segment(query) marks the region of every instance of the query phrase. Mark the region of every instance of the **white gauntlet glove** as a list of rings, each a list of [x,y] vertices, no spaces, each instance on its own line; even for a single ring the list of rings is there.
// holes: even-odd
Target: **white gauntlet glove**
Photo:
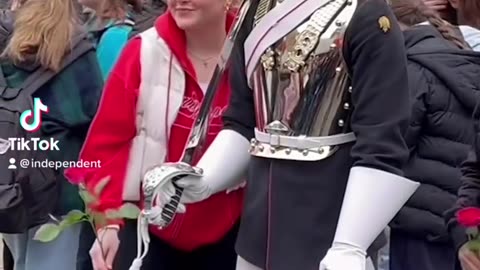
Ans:
[[[200,178],[192,176],[187,176],[176,182],[176,184],[184,189],[184,191],[182,196],[180,202],[185,204],[199,202],[205,200],[215,193],[214,192],[208,181],[206,181],[204,177],[200,177]]]
[[[320,264],[319,270],[366,270],[366,250],[387,225],[415,191],[419,184],[403,177],[387,172],[376,169],[364,167],[353,167],[350,172],[346,190],[334,239],[332,246],[327,253]]]
[[[249,150],[250,144],[247,139],[238,133],[232,130],[222,130],[217,136],[214,141],[209,147],[196,166],[203,170],[203,176],[199,178],[192,176],[188,176],[177,181],[176,184],[184,189],[183,195],[181,199],[181,203],[193,203],[202,201],[219,192],[224,192],[237,187],[245,180],[247,168],[250,158]]]
[[[234,131],[230,130],[222,130],[217,136],[200,160],[196,166],[203,170],[203,174],[201,177],[193,176],[187,176],[175,182],[175,184],[184,189],[180,202],[180,206],[178,212],[185,212],[184,204],[194,203],[202,201],[216,193],[225,191],[228,192],[242,186],[246,176],[246,170],[250,159],[250,155],[248,151],[250,144],[246,138]],[[163,207],[175,193],[174,185],[169,180],[162,189],[163,194],[156,200],[158,207]]]

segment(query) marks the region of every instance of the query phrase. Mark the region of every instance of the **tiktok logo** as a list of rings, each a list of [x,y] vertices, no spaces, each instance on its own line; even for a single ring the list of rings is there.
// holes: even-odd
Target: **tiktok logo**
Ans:
[[[33,110],[27,110],[22,113],[20,117],[20,124],[24,130],[28,131],[29,132],[34,132],[38,130],[40,128],[41,124],[41,113],[43,112],[48,113],[48,107],[42,103],[40,99],[38,98],[34,98],[33,106]],[[30,119],[31,123],[27,123]]]

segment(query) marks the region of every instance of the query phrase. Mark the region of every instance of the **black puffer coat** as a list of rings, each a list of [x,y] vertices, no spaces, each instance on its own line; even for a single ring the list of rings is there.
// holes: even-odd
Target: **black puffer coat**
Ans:
[[[480,54],[455,48],[450,42],[444,40],[438,32],[430,26],[418,26],[404,32],[408,58],[409,83],[412,94],[412,117],[410,126],[406,135],[406,139],[410,150],[410,159],[404,170],[406,177],[420,182],[421,186],[398,214],[391,224],[392,229],[401,231],[429,242],[444,243],[449,243],[449,237],[443,216],[455,203],[461,175],[460,166],[467,157],[470,146],[474,140],[474,134],[472,116],[476,103],[480,95]]]

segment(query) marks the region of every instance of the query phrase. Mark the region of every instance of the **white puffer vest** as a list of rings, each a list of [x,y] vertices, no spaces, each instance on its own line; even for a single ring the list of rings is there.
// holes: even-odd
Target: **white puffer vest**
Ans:
[[[165,42],[158,34],[155,28],[151,28],[140,34],[141,40],[140,64],[141,68],[141,81],[136,112],[136,120],[137,134],[132,142],[129,156],[123,193],[123,200],[128,201],[140,201],[141,181],[146,171],[156,165],[163,163],[166,158],[169,134],[171,128],[177,116],[183,100],[185,89],[185,74],[179,63]]]

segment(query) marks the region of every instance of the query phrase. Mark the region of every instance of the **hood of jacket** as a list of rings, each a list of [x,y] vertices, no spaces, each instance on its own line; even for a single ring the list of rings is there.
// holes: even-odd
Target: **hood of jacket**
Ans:
[[[480,30],[470,26],[462,25],[460,26],[459,27],[461,32],[466,42],[471,46],[474,51],[480,51]]]
[[[454,44],[444,39],[436,29],[429,25],[420,25],[404,31],[405,43],[408,60],[414,62],[427,69],[446,85],[448,88],[467,109],[473,112],[477,101],[480,96],[480,78],[479,74],[480,66],[480,53],[472,51],[458,49]]]

